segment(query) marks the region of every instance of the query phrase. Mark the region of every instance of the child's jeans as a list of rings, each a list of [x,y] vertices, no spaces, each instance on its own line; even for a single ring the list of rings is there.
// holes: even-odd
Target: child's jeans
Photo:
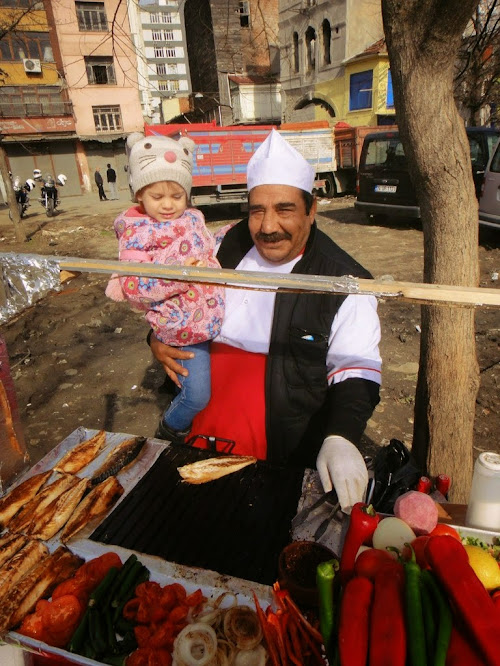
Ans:
[[[184,431],[189,429],[195,415],[206,407],[210,399],[211,391],[211,383],[210,362],[209,341],[194,345],[182,347],[182,351],[191,352],[195,354],[194,358],[185,360],[177,360],[181,365],[189,371],[188,377],[179,376],[181,388],[162,417],[162,422],[173,431]]]

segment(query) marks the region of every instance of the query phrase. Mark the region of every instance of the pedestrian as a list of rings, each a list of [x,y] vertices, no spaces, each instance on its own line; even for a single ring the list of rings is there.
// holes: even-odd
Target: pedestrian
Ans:
[[[96,167],[94,176],[96,185],[97,185],[100,200],[103,201],[107,200],[103,185],[103,180],[102,176],[98,167]]]
[[[191,186],[194,142],[186,137],[176,140],[166,137],[143,137],[136,132],[128,138],[131,182],[137,204],[115,218],[114,228],[119,242],[119,258],[123,261],[153,262],[158,264],[197,265],[221,268],[215,257],[215,240],[206,227],[203,213],[189,206]],[[144,312],[157,340],[192,353],[182,364],[187,370],[187,377],[182,377],[171,403],[161,419],[156,437],[182,443],[189,432],[194,416],[207,405],[210,397],[210,364],[209,341],[220,332],[224,308],[224,288],[162,279],[112,276],[105,294],[116,300],[126,299],[137,309]]]
[[[368,295],[319,294],[265,291],[227,287],[225,313],[220,333],[211,344],[212,393],[208,406],[194,418],[192,433],[235,441],[232,453],[255,456],[281,466],[316,467],[325,492],[334,487],[343,510],[349,512],[354,503],[363,500],[368,478],[366,466],[358,447],[367,422],[379,400],[381,361],[379,352],[380,330],[376,298]],[[317,205],[312,193],[315,174],[312,166],[274,129],[248,162],[249,215],[225,233],[217,255],[222,267],[253,271],[371,278],[367,271],[317,227],[314,219]],[[184,350],[163,345],[154,332],[148,336],[152,351],[174,383],[187,372],[180,363],[189,356]],[[206,448],[206,439],[201,439],[195,445]],[[219,451],[227,442],[216,442]]]
[[[110,193],[110,199],[115,200],[119,199],[117,189],[116,181],[117,179],[116,172],[111,166],[108,162],[107,167],[106,177],[107,175],[107,181],[109,185]]]

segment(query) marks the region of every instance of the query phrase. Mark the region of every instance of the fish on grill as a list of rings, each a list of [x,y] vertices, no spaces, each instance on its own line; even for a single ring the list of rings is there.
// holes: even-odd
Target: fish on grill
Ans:
[[[97,456],[105,445],[106,439],[106,432],[102,430],[89,439],[82,442],[74,447],[64,455],[54,467],[54,470],[57,471],[71,474],[75,474],[92,462]]]
[[[18,552],[28,541],[27,537],[23,535],[13,534],[9,533],[0,538],[0,568]]]
[[[114,476],[134,461],[138,456],[147,440],[145,437],[135,437],[123,441],[110,452],[99,469],[95,471],[90,480],[92,486],[98,485],[110,476]]]
[[[35,475],[22,482],[10,491],[0,501],[0,524],[3,528],[8,524],[12,517],[28,502],[34,497],[42,486],[52,474],[52,469]]]
[[[221,456],[214,458],[201,460],[179,467],[178,471],[184,481],[193,484],[202,484],[222,477],[238,471],[249,465],[257,463],[257,458],[250,456]]]
[[[10,588],[14,585],[35,565],[49,554],[48,548],[41,542],[37,540],[30,541],[5,564],[0,571],[0,605],[3,598],[8,592]]]
[[[34,521],[30,524],[29,531],[30,536],[44,540],[50,539],[63,527],[73,512],[80,501],[88,485],[88,479],[79,479],[75,485],[67,490],[49,504],[40,515],[36,516]]]
[[[60,538],[62,542],[67,541],[76,534],[93,519],[107,512],[115,503],[123,493],[124,489],[116,477],[112,476],[102,482],[91,490],[78,505],[61,532]]]
[[[9,523],[9,531],[18,533],[29,533],[31,523],[35,522],[44,512],[49,505],[63,493],[78,483],[80,479],[70,474],[64,474],[42,489]]]
[[[4,635],[8,630],[17,626],[28,613],[32,612],[37,602],[44,597],[49,597],[53,590],[59,583],[73,575],[83,562],[81,558],[73,554],[62,545],[53,553],[40,560],[37,564],[20,579],[16,585],[10,588],[0,607],[0,637]]]

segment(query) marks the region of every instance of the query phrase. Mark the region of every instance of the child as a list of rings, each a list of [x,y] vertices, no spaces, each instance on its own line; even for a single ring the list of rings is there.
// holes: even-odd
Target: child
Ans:
[[[176,140],[167,137],[151,136],[145,137],[137,133],[128,137],[130,180],[137,205],[120,214],[113,224],[119,243],[119,259],[125,261],[148,262],[169,265],[197,265],[221,267],[215,257],[215,240],[206,228],[203,213],[188,206],[192,180],[193,141],[186,137]],[[146,312],[145,317],[157,338],[168,345],[182,346],[184,351],[194,351],[194,358],[180,362],[190,371],[188,377],[179,377],[181,388],[161,418],[155,437],[181,443],[189,433],[193,417],[206,406],[210,398],[210,368],[209,341],[219,333],[224,311],[223,288],[154,278],[144,278],[135,276],[121,277],[113,275],[105,293],[115,300],[128,300],[135,308]]]

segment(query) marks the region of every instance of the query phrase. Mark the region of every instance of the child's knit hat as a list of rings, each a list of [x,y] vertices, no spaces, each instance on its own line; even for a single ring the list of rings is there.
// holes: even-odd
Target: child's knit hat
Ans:
[[[130,135],[127,139],[127,144],[129,151],[129,163],[131,182],[134,195],[147,185],[162,181],[172,181],[178,183],[186,192],[188,199],[190,195],[192,180],[193,152],[196,144],[189,137],[183,137],[178,140],[163,136],[144,136],[137,132]]]

